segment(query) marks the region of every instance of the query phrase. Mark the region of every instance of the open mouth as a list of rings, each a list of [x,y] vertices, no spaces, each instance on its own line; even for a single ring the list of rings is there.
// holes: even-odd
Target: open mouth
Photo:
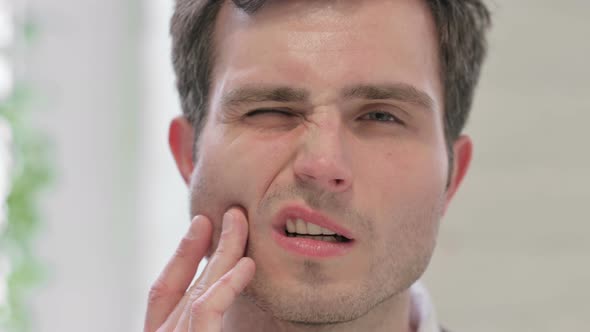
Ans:
[[[346,243],[351,241],[350,239],[342,235],[338,234],[331,230],[318,226],[314,224],[308,223],[300,219],[288,219],[285,225],[284,234],[288,237],[294,237],[311,239],[319,241],[329,242],[336,243]]]
[[[351,240],[343,236],[337,234],[331,235],[322,235],[324,234],[316,235],[302,234],[294,233],[290,233],[287,231],[285,231],[286,236],[289,237],[294,237],[311,239],[321,241],[337,243],[343,242],[344,243],[350,242]]]
[[[353,238],[354,234],[338,223],[319,213],[303,206],[293,205],[283,208],[274,219],[272,237],[280,247],[291,253],[295,254],[299,256],[310,257],[317,259],[328,259],[345,256],[351,252],[355,247],[356,238]]]

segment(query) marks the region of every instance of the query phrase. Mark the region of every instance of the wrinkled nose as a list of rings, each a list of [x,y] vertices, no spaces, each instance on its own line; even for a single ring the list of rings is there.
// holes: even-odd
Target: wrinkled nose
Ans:
[[[294,172],[297,180],[330,192],[343,192],[349,189],[352,184],[352,172],[347,148],[342,130],[339,126],[331,126],[327,128],[320,126],[309,130],[304,138],[303,143],[297,154],[294,164]]]

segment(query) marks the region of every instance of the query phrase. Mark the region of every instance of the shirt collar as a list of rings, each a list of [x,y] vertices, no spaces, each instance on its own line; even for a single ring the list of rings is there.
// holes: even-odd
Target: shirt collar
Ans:
[[[433,304],[429,294],[422,282],[418,280],[410,287],[411,301],[411,319],[412,325],[417,327],[417,332],[440,332],[440,328],[437,319]]]

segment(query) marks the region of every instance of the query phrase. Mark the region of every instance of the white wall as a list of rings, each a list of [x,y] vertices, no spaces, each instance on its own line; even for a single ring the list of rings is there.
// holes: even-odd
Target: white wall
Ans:
[[[141,61],[143,70],[141,74],[142,108],[140,139],[140,156],[138,208],[138,219],[141,225],[139,229],[139,246],[141,254],[139,258],[141,279],[139,282],[144,295],[142,301],[146,298],[150,287],[169,259],[177,246],[180,239],[188,229],[189,221],[188,193],[187,188],[177,170],[168,147],[168,125],[173,117],[182,114],[175,86],[170,54],[169,19],[173,9],[173,1],[153,0],[145,3]],[[145,308],[143,303],[136,315],[136,330],[141,330]]]
[[[66,331],[132,331],[134,327],[130,318],[142,291],[138,281],[144,279],[139,273],[138,229],[142,227],[137,215],[138,132],[142,112],[139,107],[138,72],[140,8],[139,3],[115,0],[62,0],[56,1],[30,0],[30,15],[39,27],[40,34],[27,53],[28,73],[36,95],[36,124],[52,139],[55,151],[53,155],[57,174],[55,184],[44,200],[44,224],[38,240],[37,254],[49,266],[50,274],[47,284],[34,292],[35,331],[45,332]]]
[[[588,331],[590,324],[588,301],[590,297],[590,214],[588,207],[590,192],[590,41],[590,2],[577,0],[558,1],[546,0],[497,0],[490,52],[468,130],[475,140],[475,156],[471,171],[442,227],[438,250],[426,277],[438,305],[439,317],[456,331],[494,332],[499,331]]]

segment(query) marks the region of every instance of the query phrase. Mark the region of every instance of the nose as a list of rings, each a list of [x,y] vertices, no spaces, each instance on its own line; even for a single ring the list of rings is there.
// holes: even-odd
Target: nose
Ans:
[[[308,129],[303,139],[303,143],[299,150],[294,162],[294,171],[296,179],[303,183],[311,185],[330,192],[343,192],[349,189],[352,184],[352,172],[344,135],[341,127],[337,124],[324,126],[318,125]]]

